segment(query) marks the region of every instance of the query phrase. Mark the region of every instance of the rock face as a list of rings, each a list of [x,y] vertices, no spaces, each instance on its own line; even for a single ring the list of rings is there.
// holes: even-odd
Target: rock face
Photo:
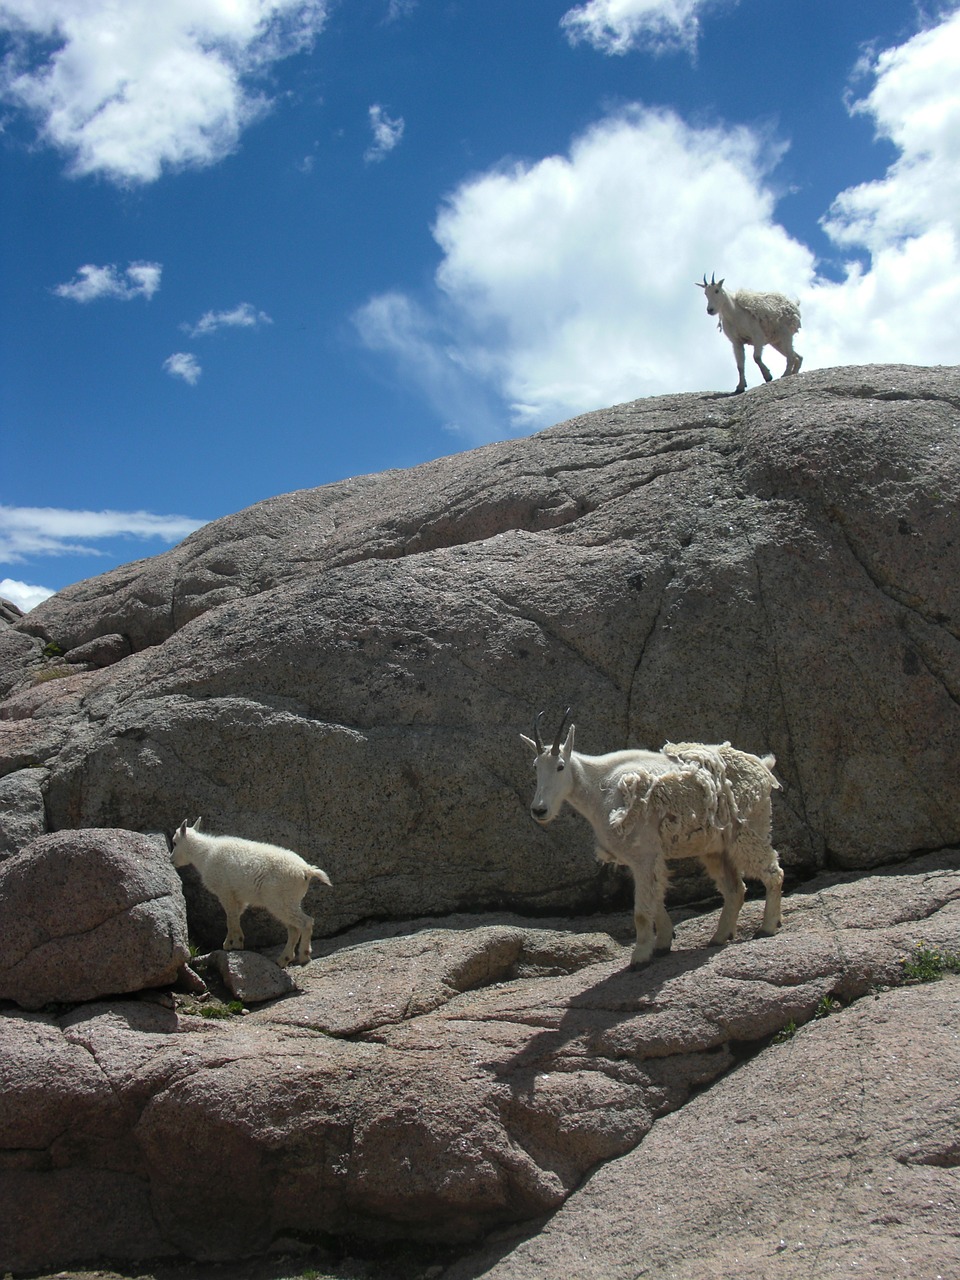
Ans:
[[[24,1009],[38,1009],[50,1002],[80,1002],[172,983],[188,955],[185,906],[179,880],[173,869],[164,840],[112,829],[44,834],[0,865],[0,1000],[14,1000]]]
[[[685,395],[636,402],[585,416],[543,432],[417,467],[278,497],[205,527],[169,552],[70,588],[0,631],[0,773],[44,765],[47,828],[108,826],[167,831],[201,812],[211,829],[290,846],[329,872],[336,892],[306,900],[320,936],[368,919],[467,909],[594,910],[623,891],[620,874],[594,865],[587,826],[570,813],[543,831],[529,821],[530,767],[518,737],[542,707],[551,721],[573,703],[580,749],[594,752],[674,740],[729,741],[751,752],[775,752],[785,789],[775,803],[774,836],[786,868],[865,867],[960,840],[960,791],[954,781],[960,746],[960,435],[960,369],[874,367],[816,371],[732,397]],[[222,940],[223,914],[190,877],[185,886],[196,941],[212,948]],[[278,941],[280,927],[251,913],[247,936],[255,946]],[[113,665],[78,671],[69,661],[78,655]],[[42,659],[48,641],[66,657]]]
[[[782,934],[751,940],[762,905],[746,904],[739,941],[721,949],[706,948],[716,914],[680,921],[677,950],[638,973],[628,970],[629,950],[604,922],[453,919],[362,931],[320,946],[317,959],[294,975],[299,993],[229,1022],[214,1022],[134,1000],[101,1002],[54,1014],[0,1011],[0,1269],[60,1267],[99,1256],[133,1259],[180,1253],[198,1259],[236,1258],[267,1249],[276,1238],[334,1233],[449,1242],[470,1251],[487,1230],[555,1214],[535,1241],[465,1257],[450,1276],[571,1277],[733,1275],[768,1276],[828,1274],[834,1261],[863,1256],[872,1277],[956,1272],[960,979],[947,978],[928,990],[885,990],[904,978],[902,958],[917,949],[955,947],[960,931],[960,856],[956,851],[865,878],[822,877],[786,899]],[[810,1024],[783,1045],[768,1040],[789,1023]],[[901,1255],[925,1264],[899,1271]]]

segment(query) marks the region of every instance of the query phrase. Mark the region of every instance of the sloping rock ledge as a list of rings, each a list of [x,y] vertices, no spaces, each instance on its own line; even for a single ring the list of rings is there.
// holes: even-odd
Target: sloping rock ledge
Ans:
[[[861,879],[821,876],[787,899],[784,928],[776,939],[753,938],[762,904],[747,903],[736,944],[707,949],[714,913],[680,921],[677,950],[640,972],[629,971],[628,919],[585,922],[463,918],[370,930],[319,944],[293,995],[226,1023],[213,1023],[152,1002],[126,999],[28,1013],[8,1006],[0,1012],[0,1269],[39,1269],[101,1257],[227,1259],[264,1252],[279,1237],[312,1241],[330,1233],[449,1242],[465,1249],[449,1277],[727,1275],[808,1275],[812,1264],[841,1269],[862,1254],[871,1277],[927,1274],[902,1268],[901,1257],[957,1274],[960,980],[894,991],[904,978],[902,958],[922,945],[956,950],[960,929],[960,853],[954,849]],[[481,1244],[492,1231],[554,1215],[532,1240]],[[769,1043],[774,1032],[813,1021],[786,1043]]]

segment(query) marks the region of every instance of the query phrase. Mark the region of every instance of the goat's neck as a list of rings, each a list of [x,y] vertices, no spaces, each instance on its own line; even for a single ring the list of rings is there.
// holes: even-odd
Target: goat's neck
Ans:
[[[606,769],[598,767],[598,762],[584,757],[575,752],[571,756],[569,764],[573,782],[573,787],[567,799],[572,808],[586,818],[597,831],[605,829],[607,822],[607,808],[601,785]]]

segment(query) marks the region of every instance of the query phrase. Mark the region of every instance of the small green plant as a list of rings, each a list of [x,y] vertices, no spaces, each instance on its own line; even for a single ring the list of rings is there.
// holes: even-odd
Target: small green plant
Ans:
[[[798,1029],[795,1020],[791,1019],[785,1025],[773,1038],[773,1044],[785,1043],[792,1039]]]
[[[938,980],[947,972],[960,973],[960,954],[929,945],[922,939],[915,943],[913,951],[909,955],[899,958],[906,982],[920,983]]]
[[[818,1004],[813,1016],[815,1020],[825,1018],[841,1010],[842,1006],[839,1000],[830,995],[824,995]]]
[[[242,1014],[244,1007],[241,1001],[235,1000],[225,1004],[219,1003],[202,1005],[199,1009],[200,1016],[210,1019],[227,1019]]]
[[[64,651],[60,645],[53,641],[45,645],[41,652],[45,658],[54,658],[63,656]]]

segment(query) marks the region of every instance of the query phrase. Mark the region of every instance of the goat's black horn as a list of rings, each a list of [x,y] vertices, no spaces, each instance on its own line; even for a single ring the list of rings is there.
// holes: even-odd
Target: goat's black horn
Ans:
[[[572,710],[569,706],[565,711],[551,749],[551,754],[556,758],[560,753],[561,741],[566,724]]]
[[[540,730],[540,722],[545,712],[541,711],[536,717],[534,723],[534,739],[538,754],[542,754],[544,750],[544,745]]]
[[[707,281],[705,273],[704,272],[703,279],[703,287],[707,288]]]
[[[715,280],[715,274],[716,273],[712,272],[711,279],[711,284],[715,285],[716,281]]]

